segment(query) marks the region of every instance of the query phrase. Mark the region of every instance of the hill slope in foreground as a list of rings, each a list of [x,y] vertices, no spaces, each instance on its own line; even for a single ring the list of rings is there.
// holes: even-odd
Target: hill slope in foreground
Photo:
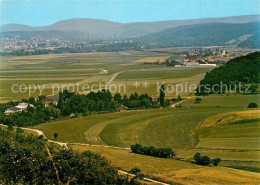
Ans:
[[[36,128],[44,131],[49,138],[53,138],[53,132],[59,133],[58,141],[77,143],[84,143],[95,144],[90,146],[76,145],[70,145],[73,149],[81,152],[87,150],[99,153],[109,159],[113,165],[125,170],[129,170],[134,167],[140,168],[144,174],[162,181],[174,184],[258,184],[260,180],[257,173],[249,172],[250,171],[259,171],[258,167],[260,163],[259,159],[260,153],[257,148],[248,148],[248,145],[240,144],[241,139],[246,141],[259,133],[259,122],[255,122],[253,126],[247,123],[243,124],[223,124],[219,125],[227,127],[225,132],[221,132],[216,124],[210,125],[207,129],[211,129],[215,132],[208,132],[220,135],[219,139],[215,138],[215,146],[219,145],[223,138],[237,135],[233,141],[238,148],[234,148],[230,147],[230,142],[223,151],[222,147],[216,149],[204,144],[203,139],[210,139],[212,135],[205,136],[200,134],[200,122],[206,124],[210,119],[215,121],[212,123],[219,123],[218,120],[227,115],[233,114],[241,116],[233,120],[235,122],[249,119],[244,115],[249,115],[249,118],[256,119],[247,113],[252,111],[246,107],[249,103],[260,100],[260,95],[214,95],[202,98],[201,104],[194,104],[194,99],[190,99],[183,103],[183,107],[180,109],[169,108],[165,109],[135,111],[123,113],[115,113],[99,115],[94,115],[82,118],[59,121],[36,126]],[[151,145],[159,147],[170,147],[175,149],[178,158],[183,158],[183,161],[168,159],[163,159],[139,155],[131,153],[129,149],[115,148],[113,146],[126,147],[136,143],[148,146]],[[191,159],[197,151],[212,158],[219,157],[222,159],[220,167],[205,167],[196,165],[185,161]],[[245,128],[250,131],[248,135],[240,135]],[[249,171],[236,170],[230,168],[236,168]],[[197,142],[196,138],[197,132],[199,140]],[[253,110],[252,115],[256,116],[253,112],[259,110]]]

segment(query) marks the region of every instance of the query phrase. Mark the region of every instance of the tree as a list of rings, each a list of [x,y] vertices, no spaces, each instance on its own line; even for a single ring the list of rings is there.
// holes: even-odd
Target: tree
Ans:
[[[196,104],[200,103],[202,100],[201,98],[196,98],[194,102]]]
[[[211,159],[207,156],[202,156],[199,161],[199,164],[202,165],[209,165],[211,163]]]
[[[164,107],[170,106],[171,105],[170,100],[167,99],[164,103]]]
[[[212,160],[212,164],[215,166],[219,166],[218,165],[221,161],[221,159],[220,158],[216,158]]]
[[[257,108],[259,106],[255,103],[251,103],[253,102],[249,103],[248,108]]]
[[[160,94],[159,99],[161,107],[162,106],[164,106],[165,92],[164,84],[162,84],[160,90]]]
[[[195,159],[196,164],[203,165],[209,165],[211,163],[211,159],[207,156],[201,156],[200,153],[196,153],[194,156],[194,161]]]
[[[142,171],[138,168],[132,168],[129,172],[129,173],[137,175],[137,174],[141,172]]]
[[[121,97],[120,93],[116,93],[114,96],[114,101],[117,101],[120,105],[122,102],[122,95]]]
[[[57,140],[58,134],[59,133],[54,133],[53,135],[55,140]]]
[[[7,128],[9,131],[13,131],[14,129],[12,125],[10,123]]]
[[[178,95],[177,100],[177,101],[181,101],[182,99],[180,95]]]
[[[200,160],[201,154],[200,153],[196,153],[194,156],[194,159],[196,163]]]

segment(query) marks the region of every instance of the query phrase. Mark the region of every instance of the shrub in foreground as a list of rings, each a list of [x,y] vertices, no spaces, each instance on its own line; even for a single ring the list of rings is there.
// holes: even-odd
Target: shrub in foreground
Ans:
[[[0,129],[0,184],[112,184],[117,185],[140,184],[134,179],[129,179],[129,177],[119,175],[117,170],[110,166],[109,162],[104,158],[100,156],[88,151],[80,154],[66,149],[61,149],[49,144],[42,139],[31,135],[27,136],[20,133],[7,131]]]

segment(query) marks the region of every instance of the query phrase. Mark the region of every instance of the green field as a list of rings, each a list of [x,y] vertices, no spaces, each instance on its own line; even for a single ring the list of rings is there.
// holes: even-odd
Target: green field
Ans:
[[[149,176],[149,177],[173,184],[238,184],[260,184],[260,179],[257,173],[245,171],[237,170],[229,168],[221,167],[206,167],[197,165],[189,162],[185,162],[177,160],[171,159],[164,159],[153,157],[141,155],[134,154],[126,150],[103,147],[85,146],[79,146],[71,145],[72,149],[82,152],[82,151],[89,150],[100,154],[104,156],[110,160],[112,165],[128,171],[135,167],[141,169],[142,173]]]
[[[259,172],[260,155],[259,140],[260,124],[259,109],[248,109],[247,107],[250,102],[260,103],[260,95],[213,95],[202,97],[200,103],[194,103],[195,97],[191,93],[194,89],[190,92],[185,91],[179,94],[188,99],[181,103],[182,108],[174,108],[170,107],[158,109],[148,109],[102,114],[95,114],[71,119],[63,117],[59,120],[34,126],[33,128],[42,130],[49,139],[54,139],[53,134],[58,133],[57,141],[72,143],[81,143],[90,144],[96,146],[89,146],[71,145],[72,149],[80,151],[90,150],[101,154],[108,158],[115,167],[129,170],[134,167],[140,168],[145,175],[157,179],[174,184],[259,184],[260,180],[255,172]],[[52,84],[90,84],[100,83],[105,84],[115,73],[120,72],[112,83],[117,85],[124,84],[127,92],[119,92],[128,95],[133,92],[144,93],[151,95],[158,95],[158,84],[165,83],[165,88],[169,85],[183,85],[198,84],[210,68],[174,68],[163,65],[143,64],[134,61],[146,58],[151,55],[155,57],[165,57],[166,54],[147,52],[131,52],[124,53],[99,53],[52,55],[13,57],[2,57],[0,73],[0,101],[16,100],[29,97],[27,93],[17,95],[9,92],[13,83],[36,84],[47,86],[44,92],[45,96],[51,93]],[[164,147],[169,147],[174,149],[179,160],[155,158],[131,153],[129,149],[121,149],[113,147],[128,148],[136,142],[145,146]],[[220,167],[203,167],[190,162],[197,151],[212,158],[221,157]],[[176,97],[176,89],[165,94],[167,98]],[[109,74],[98,74],[101,69],[107,69]],[[132,84],[137,81],[141,82],[137,88]],[[145,88],[142,83],[149,82],[149,87]],[[36,96],[38,91],[31,95]]]
[[[260,139],[259,135],[260,129],[260,110],[250,111],[234,112],[222,114],[207,118],[197,129],[198,139],[199,139],[197,147],[200,148],[225,149],[239,149],[244,150],[242,149],[253,150],[260,150],[259,144]]]
[[[135,92],[146,92],[152,95],[157,95],[156,86],[157,82],[161,83],[165,81],[172,84],[181,83],[188,80],[191,83],[198,84],[199,80],[204,76],[208,68],[204,69],[198,68],[191,69],[185,68],[181,69],[177,69],[163,65],[146,65],[142,63],[136,63],[135,60],[143,59],[149,56],[159,57],[165,57],[169,55],[161,53],[128,51],[130,52],[124,53],[118,52],[73,54],[69,54],[24,56],[1,56],[0,71],[0,102],[4,102],[12,100],[18,100],[29,97],[28,91],[24,93],[12,93],[12,85],[16,84],[20,85],[24,83],[27,87],[31,84],[45,86],[43,93],[44,95],[48,95],[52,94],[52,88],[53,84],[60,85],[68,85],[75,86],[77,82],[81,85],[87,84],[89,85],[102,83],[102,89],[106,82],[111,78],[114,73],[126,71],[118,75],[114,80],[113,84],[119,85],[123,83],[126,87],[126,92],[120,92],[123,94],[129,94]],[[147,81],[151,87],[147,88],[142,88],[142,86],[138,88],[133,87],[133,82],[138,79],[142,85],[142,82]],[[104,69],[108,70],[108,74],[100,74],[99,72]],[[32,93],[31,96],[39,96],[39,88],[37,91]],[[120,91],[118,89],[115,93]]]
[[[105,144],[124,147],[128,147],[132,144],[138,143],[149,146],[151,145],[160,147],[187,148],[191,147],[196,143],[193,138],[194,130],[202,121],[209,117],[223,113],[238,111],[247,110],[246,105],[253,100],[257,99],[260,95],[246,96],[238,95],[233,97],[233,104],[228,104],[224,101],[227,96],[212,96],[203,98],[201,104],[194,104],[194,99],[191,99],[183,103],[183,108],[177,109],[170,108],[162,109],[154,109],[134,111],[119,113],[114,113],[98,115],[93,115],[75,119],[64,120],[51,123],[42,124],[34,127],[45,132],[47,136],[51,138],[55,132],[59,133],[58,141],[71,142],[75,142],[95,144]],[[218,102],[217,106],[213,105],[216,100]],[[244,102],[245,106],[244,107],[242,102]],[[201,106],[204,104],[205,107]]]

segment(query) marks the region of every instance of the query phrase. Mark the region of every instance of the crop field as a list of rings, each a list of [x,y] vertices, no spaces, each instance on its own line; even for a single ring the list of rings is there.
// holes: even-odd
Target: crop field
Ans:
[[[157,178],[167,178],[163,180],[171,181],[167,174],[171,172],[165,172],[166,175],[155,175],[156,170],[152,173],[147,169],[151,164],[143,164],[134,154],[121,154],[125,150],[116,150],[112,148],[102,147],[106,145],[124,147],[128,147],[132,144],[138,143],[145,146],[166,147],[174,148],[178,158],[183,158],[190,161],[195,153],[199,152],[212,158],[220,157],[222,159],[221,166],[249,171],[258,172],[260,169],[258,168],[260,156],[259,149],[254,147],[259,146],[259,120],[259,109],[248,109],[246,105],[258,99],[260,95],[249,95],[251,96],[239,95],[232,96],[224,95],[211,96],[203,97],[200,104],[194,104],[194,97],[182,103],[182,108],[173,109],[173,108],[143,110],[95,115],[80,118],[58,121],[39,125],[34,127],[43,131],[47,137],[52,139],[55,132],[59,133],[58,141],[73,143],[86,143],[94,145],[100,145],[100,147],[72,146],[78,150],[90,149],[92,151],[102,153],[116,166],[127,170],[131,167],[139,167],[150,175],[153,174]],[[127,156],[132,155],[134,159],[124,165],[123,159],[119,163],[117,155]],[[226,103],[227,97],[232,98],[232,103]],[[159,168],[164,170],[164,166]],[[165,159],[157,159],[163,161]],[[134,164],[133,160],[137,160]]]
[[[159,179],[165,182],[173,184],[260,184],[260,179],[258,174],[253,172],[243,171],[229,168],[221,167],[206,167],[197,165],[189,162],[185,162],[177,160],[171,159],[165,159],[147,156],[142,155],[134,154],[127,150],[118,149],[105,147],[81,146],[71,145],[72,149],[81,152],[88,150],[98,153],[103,156],[110,160],[112,165],[120,168],[127,171],[135,167],[141,169],[141,172],[148,176],[152,178]]]
[[[246,106],[241,107],[241,101],[234,101],[233,104],[228,104],[224,101],[218,101],[218,107],[213,104],[209,99],[225,99],[226,96],[212,96],[203,98],[200,105],[194,103],[194,99],[191,99],[183,103],[183,108],[177,109],[170,108],[162,109],[155,109],[132,111],[121,113],[114,113],[98,115],[93,115],[85,117],[60,121],[38,125],[36,128],[44,131],[48,137],[52,137],[55,132],[59,133],[58,141],[87,143],[94,144],[105,144],[117,146],[128,147],[132,144],[139,143],[145,145],[151,145],[161,147],[169,147],[175,148],[177,147],[193,147],[192,135],[195,128],[204,120],[209,117],[223,113],[238,111],[247,110]],[[246,105],[259,96],[255,95],[253,96],[233,96],[239,99],[243,99]],[[206,108],[202,107],[203,103]]]
[[[142,63],[135,63],[134,61],[146,59],[148,56],[152,56],[156,58],[167,58],[169,55],[149,52],[136,52],[132,51],[125,53],[120,52],[106,53],[68,54],[29,56],[2,56],[0,64],[0,102],[4,102],[14,100],[19,100],[22,98],[27,98],[30,96],[39,96],[40,91],[38,86],[44,87],[42,94],[45,95],[49,95],[53,92],[57,94],[62,88],[52,90],[57,86],[61,87],[62,85],[68,88],[73,86],[75,87],[77,83],[81,85],[87,84],[91,86],[93,83],[97,84],[101,83],[103,88],[112,75],[118,72],[123,72],[114,79],[113,84],[118,86],[122,84],[126,86],[125,91],[118,91],[121,89],[117,89],[114,93],[119,92],[122,94],[129,94],[135,92],[146,92],[152,95],[157,95],[157,82],[160,83],[164,82],[174,84],[181,83],[182,80],[197,84],[209,69],[175,69],[172,67],[167,67],[164,65],[146,65]],[[137,88],[133,86],[133,82],[137,80],[140,81],[140,86],[146,80],[149,84],[149,88]],[[19,86],[14,86],[15,92],[23,84],[22,89],[27,88],[27,91],[22,91],[22,93],[12,93],[12,87],[15,83]],[[104,69],[108,70],[108,74],[100,74],[99,72]],[[31,91],[29,94],[29,85],[31,85],[33,84],[37,87],[35,91],[32,87],[30,87]],[[97,88],[92,89],[97,91]],[[84,92],[87,93],[91,90]]]
[[[251,111],[247,111],[226,113],[213,116],[206,119],[202,123],[198,128],[198,133],[197,131],[199,141],[197,147],[200,148],[229,149],[237,149],[244,150],[242,149],[253,150],[260,150],[259,143],[260,139],[259,135],[260,129],[260,110],[253,110]]]

